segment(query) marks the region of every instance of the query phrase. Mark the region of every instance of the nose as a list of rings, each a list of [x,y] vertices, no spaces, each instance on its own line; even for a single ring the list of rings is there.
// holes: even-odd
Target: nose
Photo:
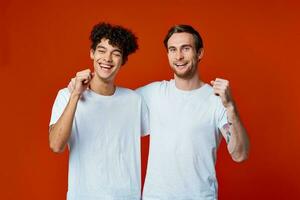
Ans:
[[[176,51],[175,58],[176,60],[180,60],[183,59],[183,53],[180,51]]]
[[[110,52],[106,52],[103,56],[104,61],[108,62],[112,62],[112,56]]]

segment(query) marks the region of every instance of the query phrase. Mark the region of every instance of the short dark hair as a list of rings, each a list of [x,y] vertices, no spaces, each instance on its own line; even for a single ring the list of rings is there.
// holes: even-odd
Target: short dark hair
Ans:
[[[196,50],[198,53],[200,49],[203,48],[203,43],[202,39],[200,35],[193,27],[189,25],[185,25],[181,24],[182,25],[176,25],[170,28],[166,36],[165,35],[164,44],[165,46],[168,50],[168,44],[167,44],[170,37],[175,33],[180,33],[184,32],[192,34],[194,38]]]
[[[91,45],[91,49],[95,50],[97,46],[101,41],[104,38],[109,40],[109,44],[110,44],[117,47],[122,51],[123,59],[123,63],[124,65],[127,60],[129,55],[133,53],[138,49],[137,38],[131,31],[123,27],[116,25],[112,25],[108,23],[103,23],[103,22],[95,25],[92,30],[90,35]]]

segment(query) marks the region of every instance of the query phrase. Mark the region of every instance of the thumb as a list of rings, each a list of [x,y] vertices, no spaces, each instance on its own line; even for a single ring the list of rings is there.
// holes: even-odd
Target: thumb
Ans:
[[[75,79],[73,78],[72,78],[68,85],[68,89],[70,93],[71,92],[74,90]]]
[[[211,81],[210,83],[213,87],[215,81]]]

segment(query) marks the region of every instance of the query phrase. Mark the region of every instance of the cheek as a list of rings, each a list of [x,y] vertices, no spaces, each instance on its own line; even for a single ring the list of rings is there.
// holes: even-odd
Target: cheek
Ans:
[[[172,55],[168,54],[168,59],[169,63],[172,63],[173,57]]]
[[[118,57],[114,58],[114,63],[118,65],[121,65],[122,63],[122,58],[121,57]]]
[[[94,55],[94,59],[92,60],[96,61],[100,59],[100,55],[96,53]]]

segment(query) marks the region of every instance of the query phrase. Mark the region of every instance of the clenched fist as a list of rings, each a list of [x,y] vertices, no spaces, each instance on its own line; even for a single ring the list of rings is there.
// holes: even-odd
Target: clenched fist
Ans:
[[[92,73],[90,69],[87,69],[76,73],[76,77],[71,79],[71,80],[68,86],[69,91],[73,94],[80,95],[88,88],[91,80],[94,74]]]
[[[220,96],[222,103],[223,104],[225,108],[233,107],[234,106],[234,102],[232,96],[231,97],[231,92],[230,88],[229,81],[224,79],[217,78],[213,81],[211,81],[211,84],[213,88],[214,92],[216,95]]]

